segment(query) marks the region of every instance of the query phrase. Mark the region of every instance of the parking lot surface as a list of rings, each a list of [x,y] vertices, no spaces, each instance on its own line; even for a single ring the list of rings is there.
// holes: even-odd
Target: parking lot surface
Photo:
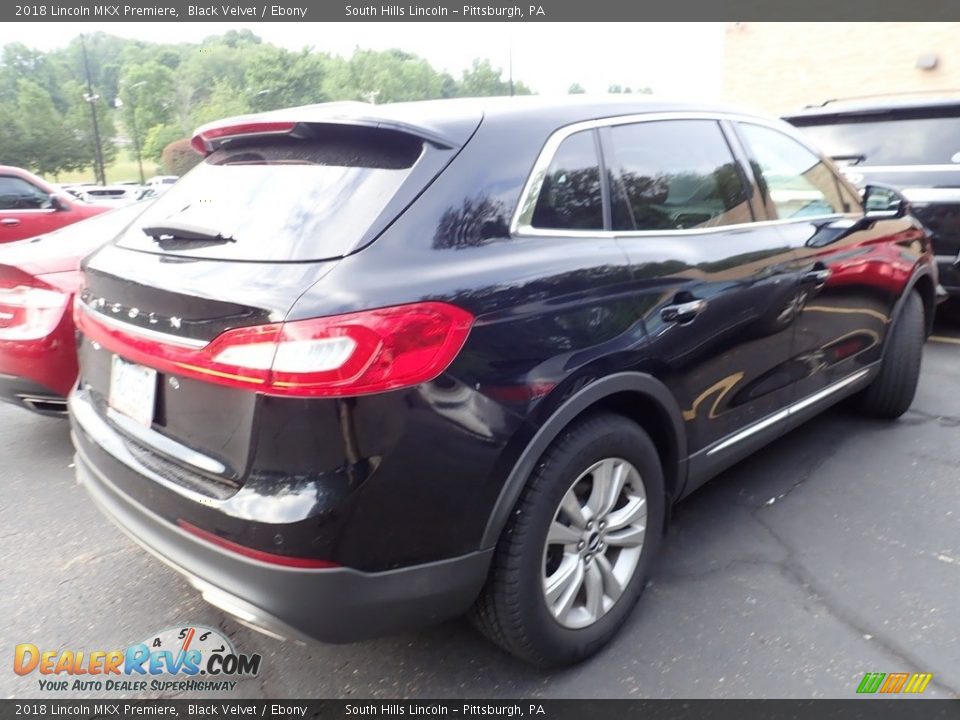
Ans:
[[[74,480],[67,423],[0,405],[0,568],[0,637],[8,662],[0,673],[0,697],[41,697],[36,675],[17,677],[8,663],[16,643],[31,642],[45,649],[102,650],[125,647],[163,629],[188,623],[223,628],[241,652],[263,655],[259,677],[241,682],[231,695],[249,697],[435,698],[702,697],[852,697],[864,672],[930,672],[934,677],[924,695],[960,698],[960,326],[942,322],[926,349],[921,383],[913,408],[895,424],[865,420],[838,408],[812,421],[712,481],[677,508],[654,576],[638,607],[614,642],[592,660],[572,669],[545,674],[499,653],[462,621],[352,646],[294,645],[253,633],[204,603],[183,579],[135,546],[100,515]],[[56,694],[59,698],[94,696],[78,692]]]

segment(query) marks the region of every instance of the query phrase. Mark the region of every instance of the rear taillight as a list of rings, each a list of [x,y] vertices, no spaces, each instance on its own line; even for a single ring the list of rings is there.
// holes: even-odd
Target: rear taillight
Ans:
[[[233,387],[258,390],[273,395],[308,397],[330,397],[360,395],[412,386],[435,379],[448,367],[462,347],[473,323],[473,315],[447,303],[425,302],[335,316],[260,326],[239,328],[225,332],[201,348],[161,341],[114,322],[101,320],[78,304],[76,322],[84,334],[125,358],[164,371]]]
[[[57,327],[63,315],[69,299],[67,295],[41,283],[32,278],[28,278],[29,284],[23,284],[0,281],[0,341],[25,341],[36,340],[47,336]]]

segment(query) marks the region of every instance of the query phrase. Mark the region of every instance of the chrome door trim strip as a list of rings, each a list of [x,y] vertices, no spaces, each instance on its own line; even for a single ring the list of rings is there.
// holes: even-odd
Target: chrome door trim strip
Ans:
[[[871,368],[865,368],[831,385],[744,429],[730,436],[707,451],[707,456],[711,456],[736,444],[777,423],[792,416],[826,398],[863,378],[870,372]]]

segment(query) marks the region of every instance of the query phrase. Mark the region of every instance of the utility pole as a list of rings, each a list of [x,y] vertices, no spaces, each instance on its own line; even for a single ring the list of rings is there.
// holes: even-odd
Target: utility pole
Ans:
[[[512,59],[512,35],[508,41],[508,66],[509,88],[509,92],[510,98],[514,96],[513,66]]]
[[[95,147],[95,169],[96,181],[102,185],[106,184],[105,170],[102,152],[101,141],[97,116],[95,104],[100,97],[94,94],[90,73],[87,51],[84,37],[81,33],[80,39],[87,85],[87,91],[84,95],[84,99],[90,106]]]

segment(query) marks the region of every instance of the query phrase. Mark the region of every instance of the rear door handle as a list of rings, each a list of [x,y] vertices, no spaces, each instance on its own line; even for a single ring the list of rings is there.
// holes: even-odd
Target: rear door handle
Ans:
[[[4,218],[0,220],[0,225],[5,226],[15,226],[19,225],[21,221],[16,218]]]
[[[660,313],[662,319],[666,322],[676,322],[682,324],[692,322],[695,317],[705,308],[707,304],[706,300],[698,299],[691,301],[669,305],[661,309]]]

